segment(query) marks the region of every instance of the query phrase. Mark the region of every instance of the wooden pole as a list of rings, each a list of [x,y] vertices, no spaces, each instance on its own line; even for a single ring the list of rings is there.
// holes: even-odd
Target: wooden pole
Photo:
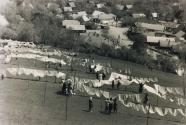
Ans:
[[[183,78],[183,87],[184,99],[186,95],[185,82],[185,78],[184,80],[185,75],[185,71],[184,69]]]
[[[147,118],[146,125],[149,125],[149,115],[150,103],[148,107]]]
[[[65,117],[67,121],[68,118],[68,96],[66,96],[66,112]]]

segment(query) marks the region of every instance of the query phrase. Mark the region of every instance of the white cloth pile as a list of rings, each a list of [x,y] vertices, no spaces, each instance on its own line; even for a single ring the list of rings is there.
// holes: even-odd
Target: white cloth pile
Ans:
[[[100,87],[104,85],[110,85],[111,83],[111,81],[107,80],[100,80],[102,81],[96,80],[92,80],[90,81],[94,87]]]
[[[22,47],[34,48],[37,46],[32,42],[23,42],[12,40],[2,40],[1,38],[0,43],[1,44],[5,44],[6,43],[5,47],[6,46],[8,46],[10,48],[17,48],[17,47],[21,48]]]
[[[119,95],[119,100],[124,106],[129,108],[129,107],[137,111],[141,111],[145,114],[147,114],[149,112],[151,114],[155,114],[155,113],[161,116],[172,115],[170,116],[175,116],[180,115],[185,117],[186,115],[185,109],[181,109],[179,108],[175,109],[171,108],[165,108],[154,106],[149,106],[145,105],[137,104],[130,102],[126,102],[122,97],[124,96]]]
[[[61,72],[54,71],[42,70],[31,69],[25,68],[7,68],[7,69],[6,71],[11,74],[15,76],[18,75],[33,75],[35,77],[41,77],[50,76],[58,78],[60,78],[64,79],[66,76],[66,74]]]
[[[158,92],[157,90],[145,84],[144,83],[144,88],[146,91],[156,95],[160,97],[162,97]]]
[[[51,52],[45,51],[45,52],[40,49],[35,49],[37,48],[32,49],[34,48],[17,48],[9,50],[13,53],[29,53],[42,55],[49,56],[63,56],[63,55],[61,51],[57,50],[54,49],[53,52]]]
[[[140,83],[138,82],[144,83],[153,82],[157,82],[157,78],[140,78],[134,77],[130,76],[132,77],[125,75],[114,72],[112,72],[110,77],[109,80],[110,81],[115,80],[113,79],[121,78],[121,81],[122,83],[125,82],[125,85],[130,85],[132,83]],[[131,79],[131,80],[128,79],[132,78]]]
[[[64,65],[66,65],[66,62],[63,60],[53,58],[49,58],[46,56],[42,56],[34,54],[11,54],[10,56],[9,54],[5,60],[5,61],[7,64],[9,60],[10,63],[12,57],[13,58],[23,58],[30,59],[34,59],[44,62],[49,62],[56,63]]]
[[[99,71],[103,70],[104,67],[102,65],[98,64],[96,64],[96,68],[94,70],[95,72],[99,72]]]
[[[170,102],[174,103],[179,106],[186,106],[186,99],[177,97],[174,96],[174,97],[167,95],[165,95],[161,97],[165,100],[171,101]]]
[[[122,94],[118,95],[121,96],[119,97],[126,101],[129,102],[142,103],[143,103],[144,98],[144,94]]]
[[[157,92],[161,94],[161,96],[168,95],[168,94],[179,95],[183,96],[184,94],[183,89],[179,87],[166,87],[155,84],[154,85],[154,86]]]

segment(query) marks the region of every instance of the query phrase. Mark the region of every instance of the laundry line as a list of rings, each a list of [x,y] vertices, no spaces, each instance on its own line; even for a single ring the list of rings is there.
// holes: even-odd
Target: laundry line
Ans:
[[[55,71],[43,70],[32,69],[26,68],[7,68],[6,71],[12,75],[14,76],[21,75],[31,75],[35,77],[43,77],[47,76],[59,78],[65,79],[66,78],[66,74],[62,72]]]

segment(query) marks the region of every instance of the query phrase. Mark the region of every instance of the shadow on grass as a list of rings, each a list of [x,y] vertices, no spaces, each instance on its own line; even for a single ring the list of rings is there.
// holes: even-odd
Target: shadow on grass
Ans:
[[[65,94],[61,91],[57,91],[56,94],[58,95],[67,96],[69,96]]]
[[[100,113],[106,115],[110,115],[110,113],[103,111],[99,111]]]
[[[91,112],[88,110],[81,110],[85,112]]]

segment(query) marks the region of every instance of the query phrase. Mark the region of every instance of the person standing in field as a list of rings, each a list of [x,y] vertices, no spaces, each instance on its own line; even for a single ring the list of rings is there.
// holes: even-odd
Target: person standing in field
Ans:
[[[117,112],[117,98],[115,98],[113,102],[113,108],[114,112]]]
[[[110,114],[113,108],[113,102],[112,98],[110,98],[109,103],[109,114]]]
[[[94,112],[92,111],[93,105],[93,98],[91,96],[89,99],[89,112]]]

